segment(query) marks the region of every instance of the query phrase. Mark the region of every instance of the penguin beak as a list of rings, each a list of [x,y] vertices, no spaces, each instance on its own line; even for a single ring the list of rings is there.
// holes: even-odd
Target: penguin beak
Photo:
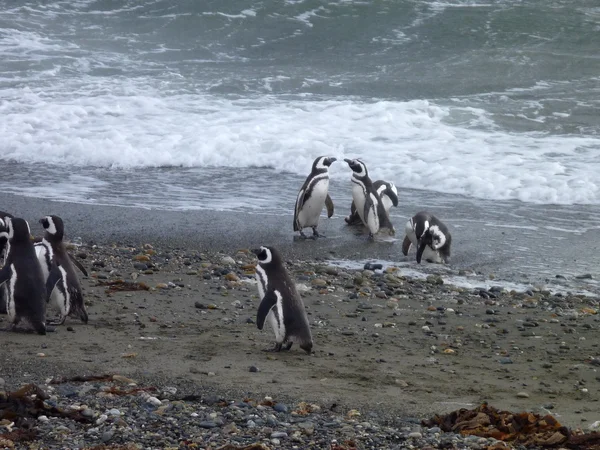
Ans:
[[[346,158],[346,159],[343,160],[348,164],[351,165],[352,161],[352,160]]]
[[[257,256],[261,253],[261,250],[259,249],[252,249],[251,252]]]
[[[417,250],[416,259],[418,264],[422,263],[421,262],[422,256],[426,246],[427,245],[425,241],[423,240],[422,239]]]
[[[334,157],[330,157],[328,160],[328,165],[330,165],[336,161],[337,161],[337,158]]]

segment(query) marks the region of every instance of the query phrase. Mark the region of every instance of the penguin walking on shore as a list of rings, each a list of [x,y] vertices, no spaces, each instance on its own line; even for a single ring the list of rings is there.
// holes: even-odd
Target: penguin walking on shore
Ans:
[[[373,186],[379,195],[383,204],[384,208],[388,215],[392,206],[397,207],[399,200],[397,188],[393,183],[382,180],[373,181]],[[352,202],[350,215],[345,218],[346,223],[351,226],[364,224],[363,223],[357,210],[353,200]]]
[[[351,180],[353,187],[352,192],[354,205],[359,216],[363,223],[369,230],[369,237],[372,238],[383,228],[387,228],[391,235],[395,234],[395,230],[390,220],[380,196],[369,177],[366,165],[360,159],[344,159],[353,172]]]
[[[24,219],[5,217],[3,221],[5,230],[0,235],[8,240],[8,250],[3,267],[0,271],[0,283],[6,286],[6,295],[7,311],[10,323],[9,330],[14,330],[22,319],[26,319],[38,334],[46,334],[45,316],[46,312],[46,291],[45,282],[30,235],[30,229],[28,224]]]
[[[263,329],[265,321],[269,322],[275,334],[276,342],[275,346],[271,351],[289,350],[294,342],[298,342],[299,346],[309,354],[312,352],[313,343],[307,315],[301,298],[295,286],[284,265],[280,254],[275,248],[263,246],[251,251],[258,257],[258,263],[256,267],[256,273],[259,295],[261,299],[257,315],[257,326],[259,330]]]
[[[422,259],[432,263],[448,263],[450,259],[451,243],[452,239],[448,228],[436,217],[428,212],[422,211],[413,216],[406,224],[405,229],[406,234],[402,246],[402,252],[406,256],[413,244],[417,249],[416,260],[420,264]]]
[[[79,317],[87,325],[88,317],[85,307],[82,290],[74,267],[72,257],[67,251],[63,241],[64,233],[64,224],[61,218],[53,215],[43,217],[40,221],[45,231],[43,240],[36,245],[36,253],[45,279],[48,292],[47,300],[53,302],[58,308],[60,312],[59,320],[53,324],[63,325],[68,315]],[[75,262],[79,267],[80,265],[76,260]],[[81,268],[86,274],[85,269]]]
[[[311,172],[306,179],[298,194],[295,206],[294,221],[294,231],[299,231],[302,238],[307,238],[302,229],[309,227],[313,228],[313,239],[320,236],[317,230],[320,216],[324,206],[327,207],[328,218],[332,217],[334,210],[334,205],[328,193],[329,183],[329,167],[337,158],[320,156],[313,163]]]

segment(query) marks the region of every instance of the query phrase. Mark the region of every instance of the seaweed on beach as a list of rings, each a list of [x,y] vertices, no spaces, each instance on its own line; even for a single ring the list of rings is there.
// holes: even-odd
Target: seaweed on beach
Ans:
[[[450,432],[487,438],[493,438],[501,441],[513,443],[528,447],[554,447],[559,446],[581,450],[600,450],[600,433],[577,434],[562,425],[551,415],[540,415],[528,412],[513,413],[508,411],[502,411],[485,403],[474,409],[463,408],[444,415],[436,415],[428,420],[423,420],[422,425],[429,427],[437,426],[445,432]]]
[[[59,384],[77,382],[86,382],[95,381],[106,382],[111,381],[123,383],[128,384],[135,384],[135,381],[121,375],[113,374],[102,374],[100,375],[80,375],[72,377],[60,377],[54,378],[50,380],[49,384]]]
[[[138,450],[141,448],[140,447],[134,444],[127,444],[123,445],[117,444],[108,445],[104,444],[101,444],[96,446],[90,447],[86,447],[82,450]]]
[[[271,448],[261,443],[256,443],[245,446],[238,446],[231,444],[227,444],[221,447],[218,447],[217,450],[271,450]]]
[[[86,423],[90,423],[94,420],[84,416],[78,411],[72,411],[68,412],[45,403],[49,396],[38,386],[34,384],[27,384],[18,390],[10,393],[4,392],[0,392],[0,419],[12,420],[20,429],[30,419],[36,419],[40,416],[67,418],[79,422]]]
[[[142,282],[131,281],[127,281],[119,279],[110,281],[97,280],[97,286],[109,287],[105,291],[108,295],[115,292],[132,291],[147,291],[151,289],[146,283]]]

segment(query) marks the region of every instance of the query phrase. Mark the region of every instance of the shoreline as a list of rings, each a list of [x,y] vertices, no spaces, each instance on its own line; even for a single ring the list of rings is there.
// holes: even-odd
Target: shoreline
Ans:
[[[531,229],[523,236],[509,236],[501,225],[494,229],[468,226],[464,221],[466,212],[459,213],[456,220],[449,220],[453,229],[453,253],[450,265],[416,264],[414,250],[405,257],[401,252],[401,245],[404,234],[404,222],[398,217],[399,211],[392,210],[396,233],[393,237],[382,235],[374,242],[368,241],[366,232],[359,227],[348,227],[344,221],[346,211],[343,205],[338,206],[333,219],[321,218],[319,231],[328,237],[316,240],[299,240],[297,234],[292,231],[292,216],[241,212],[205,210],[175,211],[143,208],[132,206],[118,206],[83,204],[36,198],[3,193],[0,197],[2,208],[28,220],[34,235],[42,231],[37,222],[43,215],[54,214],[64,218],[66,240],[81,240],[91,244],[107,244],[122,243],[140,246],[149,243],[184,249],[229,253],[268,244],[277,247],[285,258],[313,261],[366,261],[390,263],[405,269],[407,274],[421,273],[447,276],[463,287],[472,283],[474,288],[491,283],[509,287],[513,286],[544,289],[563,292],[585,292],[589,295],[600,295],[600,273],[595,269],[578,271],[563,269],[534,268],[545,262],[531,260],[531,273],[526,273],[512,268],[512,264],[520,264],[532,256],[527,254],[537,246],[536,240],[541,240],[542,250],[547,247],[547,239],[561,247],[545,249],[555,258],[571,259],[576,262],[586,242],[594,242],[594,236],[567,241],[563,238],[544,236],[535,237]],[[524,252],[510,247],[519,245],[524,238],[534,240]],[[483,216],[473,218],[475,224],[485,224],[487,219]],[[451,212],[449,205],[437,205],[441,208]],[[594,251],[593,245],[587,251]],[[575,236],[567,233],[568,238]],[[593,263],[593,256],[588,263]]]

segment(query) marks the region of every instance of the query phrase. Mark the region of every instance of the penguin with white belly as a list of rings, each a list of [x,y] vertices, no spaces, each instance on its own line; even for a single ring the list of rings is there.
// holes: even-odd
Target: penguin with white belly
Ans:
[[[402,253],[406,256],[413,245],[417,248],[416,261],[420,264],[422,259],[432,263],[448,263],[450,259],[450,255],[452,238],[447,226],[432,214],[424,211],[418,213],[409,220],[405,227],[406,235],[403,242]]]
[[[44,275],[48,292],[48,301],[52,300],[58,307],[60,311],[60,316],[57,325],[63,325],[68,315],[75,316],[84,322],[88,323],[88,316],[85,308],[82,290],[74,267],[73,262],[85,273],[85,269],[76,261],[71,256],[67,251],[63,241],[64,233],[64,225],[61,217],[50,215],[39,220],[45,231],[43,240],[36,245],[36,253]]]
[[[285,267],[280,254],[275,248],[263,246],[251,251],[258,257],[258,263],[256,267],[256,273],[259,295],[261,299],[257,314],[257,328],[262,331],[265,321],[269,322],[275,334],[276,342],[275,346],[271,351],[289,350],[294,342],[298,342],[299,346],[309,354],[312,352],[313,343],[308,318],[301,298],[294,284]]]
[[[22,319],[26,319],[38,334],[46,334],[45,314],[46,310],[46,294],[45,281],[30,236],[30,229],[28,224],[24,219],[6,217],[2,219],[4,231],[0,232],[0,236],[8,240],[8,249],[3,267],[0,271],[0,285],[6,286],[5,290],[7,310],[10,323],[9,330],[14,330]]]
[[[356,210],[363,223],[369,230],[369,237],[372,238],[383,228],[387,228],[391,235],[395,234],[395,230],[392,224],[379,194],[375,188],[370,178],[365,163],[358,159],[345,159],[345,161],[354,172],[351,179],[353,188],[352,190],[353,200]]]
[[[392,206],[397,207],[399,200],[397,188],[393,183],[382,180],[378,180],[373,183],[373,186],[379,195],[389,218],[390,210]],[[351,214],[345,218],[346,223],[351,226],[363,224],[353,201],[351,205]]]
[[[299,231],[302,238],[307,238],[302,229],[310,227],[313,229],[313,239],[321,236],[317,230],[320,216],[324,206],[327,207],[328,218],[332,217],[334,210],[334,205],[328,193],[329,185],[329,167],[337,158],[320,156],[313,163],[312,169],[301,188],[298,194],[295,206],[294,221],[294,231]]]

